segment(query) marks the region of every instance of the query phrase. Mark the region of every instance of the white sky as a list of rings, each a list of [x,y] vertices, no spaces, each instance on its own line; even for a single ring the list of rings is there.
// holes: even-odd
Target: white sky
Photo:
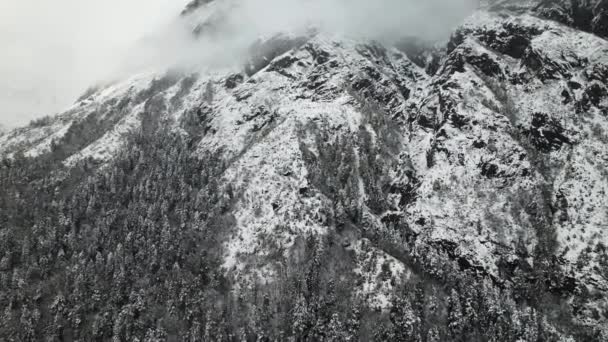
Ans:
[[[42,114],[51,114],[66,107],[90,85],[112,73],[120,62],[121,52],[139,38],[176,17],[186,4],[187,0],[0,0],[0,123],[11,126],[24,124]]]

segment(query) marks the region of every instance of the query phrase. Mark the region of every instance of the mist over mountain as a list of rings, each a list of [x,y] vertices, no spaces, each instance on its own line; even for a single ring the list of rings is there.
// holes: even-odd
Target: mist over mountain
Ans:
[[[143,46],[132,50],[127,63],[126,70],[135,67],[143,68],[151,66],[202,67],[231,65],[236,62],[241,62],[248,57],[248,51],[258,38],[282,34],[302,35],[312,30],[361,39],[377,40],[388,43],[394,43],[405,37],[416,37],[423,40],[433,41],[447,39],[451,30],[476,8],[476,2],[472,0],[459,0],[455,1],[437,0],[422,2],[410,0],[405,1],[385,0],[374,2],[359,0],[350,1],[340,0],[321,1],[317,0],[304,1],[298,0],[256,0],[250,1],[227,0],[211,2],[209,11],[193,14],[185,12],[182,18],[163,30],[141,42]],[[205,25],[200,25],[200,19],[210,15]],[[193,30],[199,34],[192,35]]]
[[[9,126],[23,125],[34,118],[64,110],[88,87],[97,82],[112,77],[127,52],[141,37],[158,31],[179,14],[187,0],[131,0],[127,1],[111,0],[101,2],[92,0],[20,1],[7,1],[0,2],[0,42],[3,52],[0,57],[0,121]]]
[[[244,59],[248,49],[255,40],[262,36],[288,32],[298,34],[312,28],[320,29],[325,31],[388,41],[398,39],[405,35],[434,39],[446,39],[450,30],[474,8],[471,0],[448,1],[444,0],[412,1],[383,0],[378,2],[337,0],[325,1],[278,0],[218,1],[213,37],[192,37],[192,26],[197,24],[194,18],[178,18],[178,14],[185,5],[185,1],[119,1],[109,2],[60,0],[52,3],[37,4],[28,2],[5,3],[1,5],[2,18],[0,41],[7,49],[0,62],[0,94],[3,107],[0,112],[0,120],[9,125],[21,125],[34,118],[66,108],[90,86],[120,79],[141,71],[159,68],[187,68],[231,65]]]
[[[110,64],[116,67],[91,85],[66,109],[0,135],[0,341],[460,341],[608,341],[608,0],[530,0],[444,1],[196,0],[180,7],[177,15],[95,68],[100,71]]]

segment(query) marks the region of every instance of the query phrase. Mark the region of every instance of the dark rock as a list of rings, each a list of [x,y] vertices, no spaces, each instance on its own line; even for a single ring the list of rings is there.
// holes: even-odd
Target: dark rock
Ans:
[[[392,224],[397,225],[401,222],[402,218],[403,217],[399,214],[395,214],[391,213],[386,215],[381,218],[381,222],[388,225],[388,224]]]
[[[530,45],[530,39],[522,35],[518,35],[516,34],[508,39],[504,47],[502,52],[514,58],[521,59],[524,55],[526,50]]]
[[[426,224],[426,219],[423,217],[421,217],[419,218],[414,222],[418,225],[423,226],[427,225]]]
[[[557,120],[549,118],[548,114],[542,113],[534,113],[530,128],[525,132],[530,139],[532,144],[540,151],[544,153],[548,153],[554,151],[559,150],[563,144],[571,144],[571,140],[565,135],[565,129],[561,126]]]
[[[233,89],[235,88],[244,81],[244,76],[241,74],[236,74],[229,76],[225,81],[225,87],[228,89]]]
[[[372,86],[372,82],[370,79],[366,78],[361,78],[363,79],[359,79],[352,84],[352,88],[357,91],[359,91],[363,89],[368,88]]]
[[[556,196],[556,202],[554,206],[555,207],[560,211],[560,213],[559,218],[561,222],[565,222],[569,220],[569,216],[567,210],[569,206],[568,200],[562,191],[559,191]]]
[[[601,12],[596,15],[592,23],[592,32],[602,37],[608,37],[608,9],[602,9]],[[608,1],[604,1],[605,4],[608,4]]]
[[[496,178],[500,176],[499,167],[495,164],[487,162],[485,162],[481,164],[481,175],[487,178]]]
[[[476,56],[471,56],[467,57],[466,61],[477,68],[486,75],[491,77],[502,76],[502,70],[499,64],[495,61],[486,53]]]
[[[372,80],[377,81],[379,81],[382,77],[382,76],[378,71],[378,70],[370,66],[366,66],[361,70],[364,71]]]
[[[251,112],[251,114],[247,114],[243,116],[243,117],[246,122],[251,121],[261,116],[265,116],[269,114],[270,113],[268,109],[262,106],[260,106]]]
[[[597,64],[593,66],[591,70],[587,70],[586,73],[587,78],[591,81],[599,81],[599,82],[604,84],[608,84],[608,66],[604,64]],[[579,88],[581,87],[579,84]]]
[[[450,54],[445,62],[443,67],[447,75],[449,75],[457,72],[460,73],[465,73],[465,67],[464,69],[466,59],[462,54],[456,51]]]
[[[527,49],[522,59],[522,64],[526,66],[531,71],[542,81],[557,79],[561,76],[568,78],[571,76],[566,69],[562,68],[559,64],[544,56],[542,52],[534,49]]]
[[[568,103],[572,102],[572,98],[568,90],[564,89],[561,94],[561,95],[563,99],[562,103],[564,104],[568,104]]]
[[[545,285],[550,292],[554,294],[558,295],[562,297],[569,297],[574,293],[577,288],[577,282],[575,278],[568,276],[561,276],[558,274],[550,274],[545,280]]]
[[[477,140],[473,142],[473,147],[477,148],[479,149],[484,148],[488,145],[482,140]]]
[[[272,62],[268,68],[268,71],[280,71],[280,70],[288,68],[298,61],[298,58],[292,57],[294,56],[287,55]]]
[[[401,94],[403,96],[404,100],[408,100],[409,99],[411,94],[411,90],[406,86],[402,84],[397,84],[397,88],[398,87]]]
[[[404,208],[415,201],[417,196],[416,191],[421,183],[419,181],[411,172],[408,176],[410,180],[407,184],[394,184],[389,187],[388,192],[390,194],[396,194],[400,195],[399,206],[402,208]]]
[[[192,0],[187,4],[185,8],[181,13],[182,16],[185,16],[193,12],[198,8],[206,4],[213,2],[215,0]]]
[[[470,120],[470,119],[462,115],[455,113],[450,114],[450,119],[453,126],[457,128],[461,128],[469,124]]]
[[[235,94],[234,95],[236,100],[239,102],[243,101],[249,98],[253,95],[250,91],[246,91]]]
[[[418,124],[422,127],[424,127],[430,129],[435,129],[435,125],[436,126],[434,118],[426,115],[421,114],[418,118]]]
[[[310,90],[317,90],[323,86],[327,82],[327,78],[325,74],[321,71],[317,71],[319,72],[314,72],[310,74],[304,84],[305,87]]]
[[[593,25],[592,24],[594,17],[593,9],[590,2],[586,0],[571,0],[571,10],[572,22],[574,27],[588,32],[592,32]]]
[[[594,106],[599,106],[601,101],[606,97],[608,96],[608,91],[605,86],[598,83],[593,83],[585,89],[585,95]]]
[[[323,64],[329,61],[330,55],[329,53],[311,44],[307,44],[305,48],[311,55],[314,61],[318,64]]]

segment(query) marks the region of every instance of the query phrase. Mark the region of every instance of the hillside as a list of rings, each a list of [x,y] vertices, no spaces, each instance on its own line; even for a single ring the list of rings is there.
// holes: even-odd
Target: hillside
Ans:
[[[469,17],[441,47],[410,39],[392,46],[313,31],[305,35],[279,34],[256,42],[247,66],[193,73],[163,70],[139,75],[88,92],[67,111],[0,135],[0,309],[0,340],[286,341],[602,341],[608,338],[608,1],[491,1]],[[219,1],[195,1],[182,14],[197,35],[206,35]]]

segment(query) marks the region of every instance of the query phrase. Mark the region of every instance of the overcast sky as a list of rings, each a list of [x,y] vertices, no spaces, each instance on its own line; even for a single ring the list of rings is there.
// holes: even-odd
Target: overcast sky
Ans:
[[[9,126],[22,125],[41,115],[53,114],[66,108],[87,88],[97,82],[119,77],[120,73],[130,73],[130,68],[155,67],[168,64],[207,63],[237,59],[258,35],[267,36],[278,31],[297,31],[312,24],[325,30],[377,39],[390,39],[404,35],[436,38],[447,35],[474,7],[478,0],[222,0],[221,4],[240,1],[245,4],[238,7],[228,6],[222,21],[221,35],[212,40],[193,41],[188,28],[176,19],[188,0],[0,0],[0,123]]]
[[[8,125],[21,125],[42,114],[50,114],[66,107],[85,89],[97,79],[105,77],[120,63],[120,54],[134,41],[177,16],[187,0],[0,0],[0,123]]]

